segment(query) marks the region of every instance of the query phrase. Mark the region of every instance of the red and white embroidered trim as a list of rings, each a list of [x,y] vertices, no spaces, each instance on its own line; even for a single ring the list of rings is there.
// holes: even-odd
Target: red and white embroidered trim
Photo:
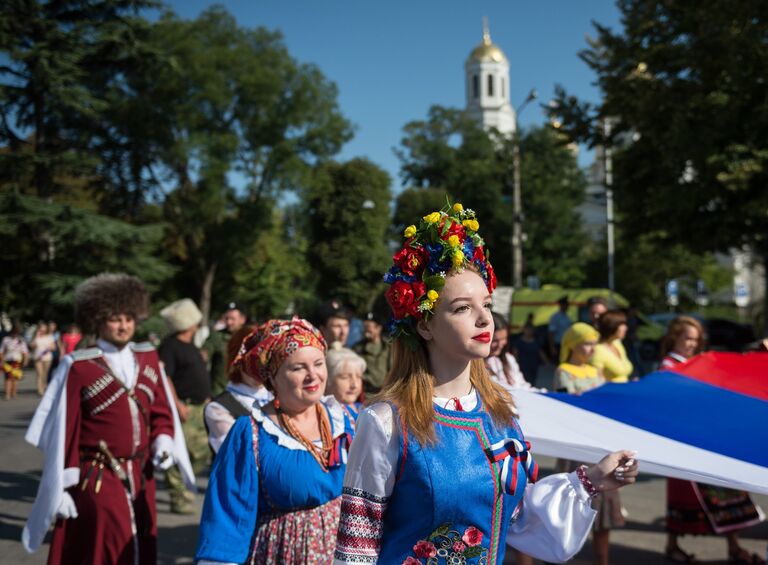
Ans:
[[[586,465],[580,465],[576,470],[577,476],[587,492],[590,497],[596,496],[599,492],[598,490],[590,480],[587,475],[586,471],[587,469]]]
[[[380,549],[381,539],[383,532],[383,515],[389,497],[379,497],[358,489],[344,487],[343,492],[335,558],[343,561],[366,562],[375,563]]]

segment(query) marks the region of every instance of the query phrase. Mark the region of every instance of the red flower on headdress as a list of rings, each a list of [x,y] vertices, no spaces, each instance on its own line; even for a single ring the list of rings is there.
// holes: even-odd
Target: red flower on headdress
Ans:
[[[458,237],[460,242],[463,243],[466,237],[466,231],[465,227],[458,222],[453,221],[449,218],[444,218],[441,223],[439,231],[441,239],[448,241],[450,236],[455,235]],[[447,230],[443,233],[445,222],[451,222]]]
[[[418,275],[422,271],[428,260],[428,254],[425,248],[419,245],[414,247],[406,245],[393,256],[393,260],[403,273],[410,276]]]
[[[418,281],[413,283],[398,280],[393,283],[387,291],[385,296],[392,310],[395,319],[401,319],[408,315],[419,316],[420,312],[418,311],[419,299],[425,292],[426,288],[423,282]]]
[[[486,259],[483,246],[478,246],[474,248],[473,260],[476,261],[478,260],[484,262],[486,261]]]
[[[486,263],[487,273],[488,277],[487,286],[488,290],[492,293],[495,289],[497,285],[497,278],[494,269],[490,263]]]

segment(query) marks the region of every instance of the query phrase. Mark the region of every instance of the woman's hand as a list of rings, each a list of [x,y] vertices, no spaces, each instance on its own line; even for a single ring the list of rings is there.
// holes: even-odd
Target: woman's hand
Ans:
[[[638,463],[636,459],[636,452],[625,450],[610,453],[606,456],[598,463],[589,467],[586,471],[587,476],[597,490],[601,492],[617,489],[628,484],[634,483],[638,475]]]

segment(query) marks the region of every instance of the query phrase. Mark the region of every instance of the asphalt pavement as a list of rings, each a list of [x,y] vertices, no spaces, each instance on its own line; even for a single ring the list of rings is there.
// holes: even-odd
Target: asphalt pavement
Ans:
[[[39,399],[34,388],[34,375],[28,370],[19,387],[19,397],[12,401],[0,401],[0,515],[0,564],[29,565],[41,565],[46,562],[47,544],[30,556],[19,542],[23,526],[35,496],[42,466],[42,454],[22,439]],[[611,562],[616,564],[639,565],[669,563],[663,556],[665,541],[663,518],[665,507],[665,482],[663,478],[643,474],[638,483],[622,490],[623,504],[628,512],[627,527],[611,532]],[[182,516],[170,513],[167,493],[160,479],[158,483],[159,563],[165,565],[191,563],[197,539],[197,532],[202,494],[198,497],[195,514]],[[719,564],[727,563],[725,538],[716,536],[688,536],[680,540],[684,550],[695,553],[699,563]],[[743,531],[741,536],[743,547],[764,557],[768,546],[768,522]],[[583,550],[571,563],[585,565],[591,563],[591,549],[588,543]],[[543,456],[539,461],[543,473],[551,472],[554,461]],[[754,496],[756,500],[764,509],[768,509],[768,496]],[[202,493],[206,482],[204,476],[197,480]],[[510,551],[506,563],[515,563]]]

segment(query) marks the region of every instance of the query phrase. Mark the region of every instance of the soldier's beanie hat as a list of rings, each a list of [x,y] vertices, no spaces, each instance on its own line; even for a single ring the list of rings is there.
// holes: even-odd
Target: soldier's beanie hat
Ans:
[[[87,333],[95,333],[98,329],[99,325],[113,315],[126,314],[133,316],[139,322],[147,317],[149,310],[149,297],[146,288],[141,280],[136,277],[121,273],[102,273],[85,280],[76,287],[74,297],[75,322]]]

